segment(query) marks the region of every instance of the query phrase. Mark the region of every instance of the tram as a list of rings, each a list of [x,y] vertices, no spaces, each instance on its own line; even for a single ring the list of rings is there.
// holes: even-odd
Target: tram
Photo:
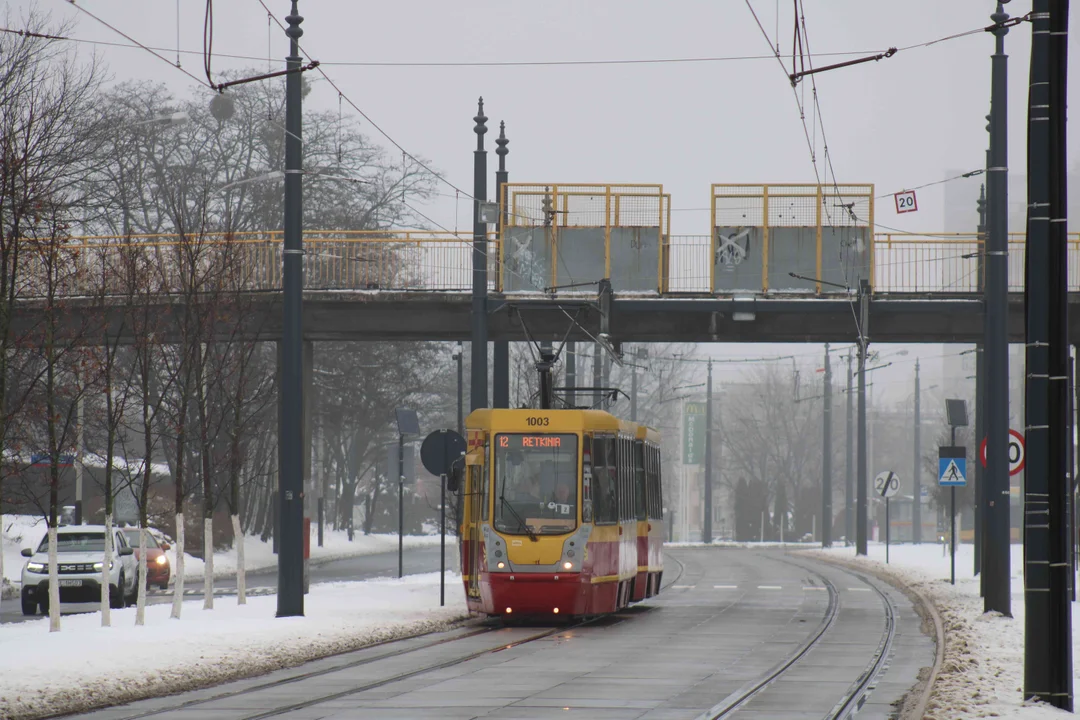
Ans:
[[[488,616],[539,618],[588,616],[616,612],[630,603],[656,595],[661,587],[663,530],[660,436],[653,429],[621,420],[606,411],[586,409],[479,409],[466,418],[467,441],[460,534],[461,566],[469,610]]]

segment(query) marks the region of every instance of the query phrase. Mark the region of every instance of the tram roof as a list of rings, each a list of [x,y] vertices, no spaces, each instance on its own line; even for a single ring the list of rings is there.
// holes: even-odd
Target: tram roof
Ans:
[[[621,431],[652,442],[659,443],[660,437],[657,431],[647,426],[622,419],[606,411],[589,409],[554,409],[550,410],[528,409],[504,409],[482,408],[471,412],[466,420],[466,425],[474,429],[480,426],[497,431],[501,430],[556,433],[562,431],[580,432],[584,430],[595,430],[612,432]],[[540,428],[528,425],[528,418],[534,418],[540,416],[548,418],[555,424]]]

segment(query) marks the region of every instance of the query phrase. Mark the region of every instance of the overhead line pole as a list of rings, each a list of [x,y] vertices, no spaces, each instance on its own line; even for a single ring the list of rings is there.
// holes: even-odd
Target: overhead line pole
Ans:
[[[712,395],[712,361],[707,363],[706,406],[705,461],[703,541],[706,545],[712,543],[712,490],[713,486],[712,477],[712,412],[713,408]]]
[[[297,0],[292,0],[291,13],[285,18],[288,26],[285,32],[290,40],[290,53],[287,59],[285,157],[283,240],[283,309],[282,368],[279,427],[279,498],[281,539],[279,544],[278,571],[277,617],[303,616],[304,612],[303,531],[304,476],[303,465],[303,333],[302,322],[303,284],[302,95],[301,60],[298,43],[303,31],[300,26],[304,18],[298,14]]]
[[[487,131],[486,123],[488,119],[484,114],[482,96],[478,103],[478,113],[474,118],[477,143],[474,155],[473,224],[473,252],[472,256],[473,274],[471,320],[471,410],[488,407],[488,402],[487,261],[487,226],[482,217],[482,205],[487,199],[487,159],[484,147],[484,136]]]
[[[1007,57],[1004,52],[1004,36],[1009,30],[999,26],[993,33],[996,39],[995,53],[992,57],[992,93],[990,127],[990,160],[988,170],[988,226],[985,267],[985,340],[987,465],[985,476],[986,489],[985,534],[983,570],[985,577],[984,612],[996,611],[1011,617],[1008,447],[1009,443],[1007,304],[1008,229],[1007,78]],[[1000,2],[991,18],[997,24],[1008,18]],[[1032,372],[1029,360],[1028,372]]]
[[[860,313],[858,365],[858,427],[857,452],[856,521],[856,555],[867,555],[868,503],[867,490],[867,457],[866,369],[867,350],[869,341],[868,329],[869,313],[869,280],[860,279],[859,297]]]
[[[854,452],[853,404],[854,400],[853,383],[853,358],[852,349],[849,348],[847,359],[846,426],[845,471],[845,546],[851,545],[854,532],[853,514],[854,508],[854,469],[853,464]]]
[[[832,378],[831,363],[828,342],[825,346],[823,417],[823,443],[822,488],[821,542],[823,548],[831,547],[832,543],[831,535],[833,514],[832,509]]]
[[[922,491],[921,472],[921,409],[920,364],[917,358],[915,365],[914,400],[913,455],[913,475],[912,532],[912,544],[920,544],[922,540],[921,502]]]

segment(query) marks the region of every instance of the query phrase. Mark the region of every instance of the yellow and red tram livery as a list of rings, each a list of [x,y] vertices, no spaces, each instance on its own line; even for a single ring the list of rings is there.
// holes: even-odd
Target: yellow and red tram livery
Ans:
[[[468,605],[471,611],[494,616],[583,616],[615,612],[628,604],[657,594],[661,581],[663,531],[659,436],[652,430],[596,410],[518,410],[485,409],[472,412],[467,420],[468,449],[462,504],[461,563]]]

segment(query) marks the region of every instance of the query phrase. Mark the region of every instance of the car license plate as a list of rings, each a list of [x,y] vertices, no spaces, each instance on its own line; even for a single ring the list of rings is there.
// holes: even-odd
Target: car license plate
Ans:
[[[59,587],[81,587],[84,581],[76,579],[74,580],[59,580]]]

